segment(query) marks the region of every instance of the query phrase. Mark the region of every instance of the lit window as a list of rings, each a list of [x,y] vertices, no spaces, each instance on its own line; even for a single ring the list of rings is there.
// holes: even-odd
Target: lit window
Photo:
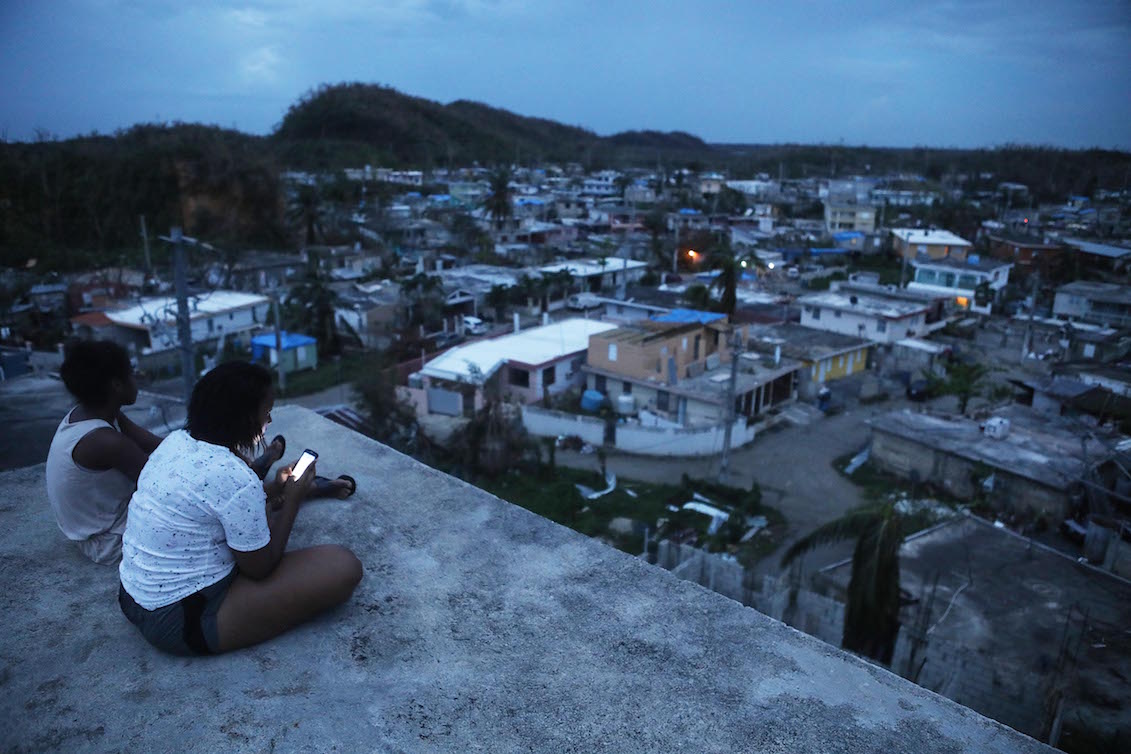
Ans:
[[[613,362],[617,361],[617,357],[618,353],[617,344],[611,342],[608,347],[608,360]]]

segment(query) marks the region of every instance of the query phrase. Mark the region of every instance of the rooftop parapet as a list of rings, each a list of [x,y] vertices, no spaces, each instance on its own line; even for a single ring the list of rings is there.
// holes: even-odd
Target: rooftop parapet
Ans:
[[[503,501],[297,407],[280,407],[271,430],[287,435],[290,447],[316,448],[322,474],[351,473],[359,482],[358,494],[350,501],[316,501],[302,507],[291,545],[340,542],[354,549],[367,572],[351,601],[337,611],[264,645],[215,658],[189,659],[164,656],[148,645],[118,611],[116,569],[93,566],[63,541],[48,511],[41,465],[0,474],[0,576],[4,585],[0,657],[0,750],[86,751],[580,751],[825,752],[829,751],[1004,752],[1052,751],[1042,744],[743,606]]]

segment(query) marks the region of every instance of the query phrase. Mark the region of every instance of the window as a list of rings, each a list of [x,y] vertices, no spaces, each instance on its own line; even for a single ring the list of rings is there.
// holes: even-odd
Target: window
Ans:
[[[617,344],[611,342],[608,346],[608,360],[612,362],[617,361],[617,355],[618,353]]]
[[[632,395],[632,382],[624,381],[622,385],[622,394],[628,395]]]
[[[658,410],[669,411],[670,395],[667,391],[658,391],[656,397],[656,407]]]
[[[821,311],[820,307],[813,306],[811,310],[811,315],[814,320],[820,320]]]
[[[841,318],[842,314],[843,313],[839,310],[834,310],[833,314],[834,318]]]
[[[605,393],[607,388],[605,375],[595,375],[594,383],[594,387],[598,392]]]
[[[530,376],[527,370],[511,367],[509,370],[509,384],[513,386],[528,388],[530,385]]]
[[[876,323],[876,331],[880,333],[886,332],[887,326],[886,321],[882,320],[878,320]]]
[[[308,360],[308,350],[306,346],[301,346],[296,349],[296,358],[297,364],[302,365],[306,364]]]
[[[1082,351],[1084,358],[1094,358],[1095,354],[1095,344],[1088,343],[1083,345],[1083,349]]]
[[[554,366],[551,366],[544,369],[542,373],[542,383],[544,387],[554,384],[556,379],[556,370]]]
[[[207,321],[207,329],[209,333],[213,333],[215,327],[213,319],[209,318]]]
[[[683,337],[682,340],[682,346],[681,346],[683,351],[686,351],[688,347],[688,341],[687,337]]]
[[[229,312],[229,319],[230,321],[234,320],[234,312]]]

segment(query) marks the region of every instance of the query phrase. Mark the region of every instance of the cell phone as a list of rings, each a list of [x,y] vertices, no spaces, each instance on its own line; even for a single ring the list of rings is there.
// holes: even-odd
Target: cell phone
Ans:
[[[294,466],[291,475],[293,479],[300,479],[307,469],[318,457],[318,453],[310,449],[305,449]]]

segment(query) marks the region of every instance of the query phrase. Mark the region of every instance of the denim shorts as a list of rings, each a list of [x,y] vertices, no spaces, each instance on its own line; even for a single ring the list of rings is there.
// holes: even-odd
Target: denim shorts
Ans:
[[[219,581],[173,604],[153,610],[147,610],[138,605],[122,586],[119,591],[119,604],[123,613],[141,632],[144,638],[155,647],[171,654],[192,656],[217,654],[220,650],[217,622],[217,613],[238,570],[234,567],[231,572]]]

